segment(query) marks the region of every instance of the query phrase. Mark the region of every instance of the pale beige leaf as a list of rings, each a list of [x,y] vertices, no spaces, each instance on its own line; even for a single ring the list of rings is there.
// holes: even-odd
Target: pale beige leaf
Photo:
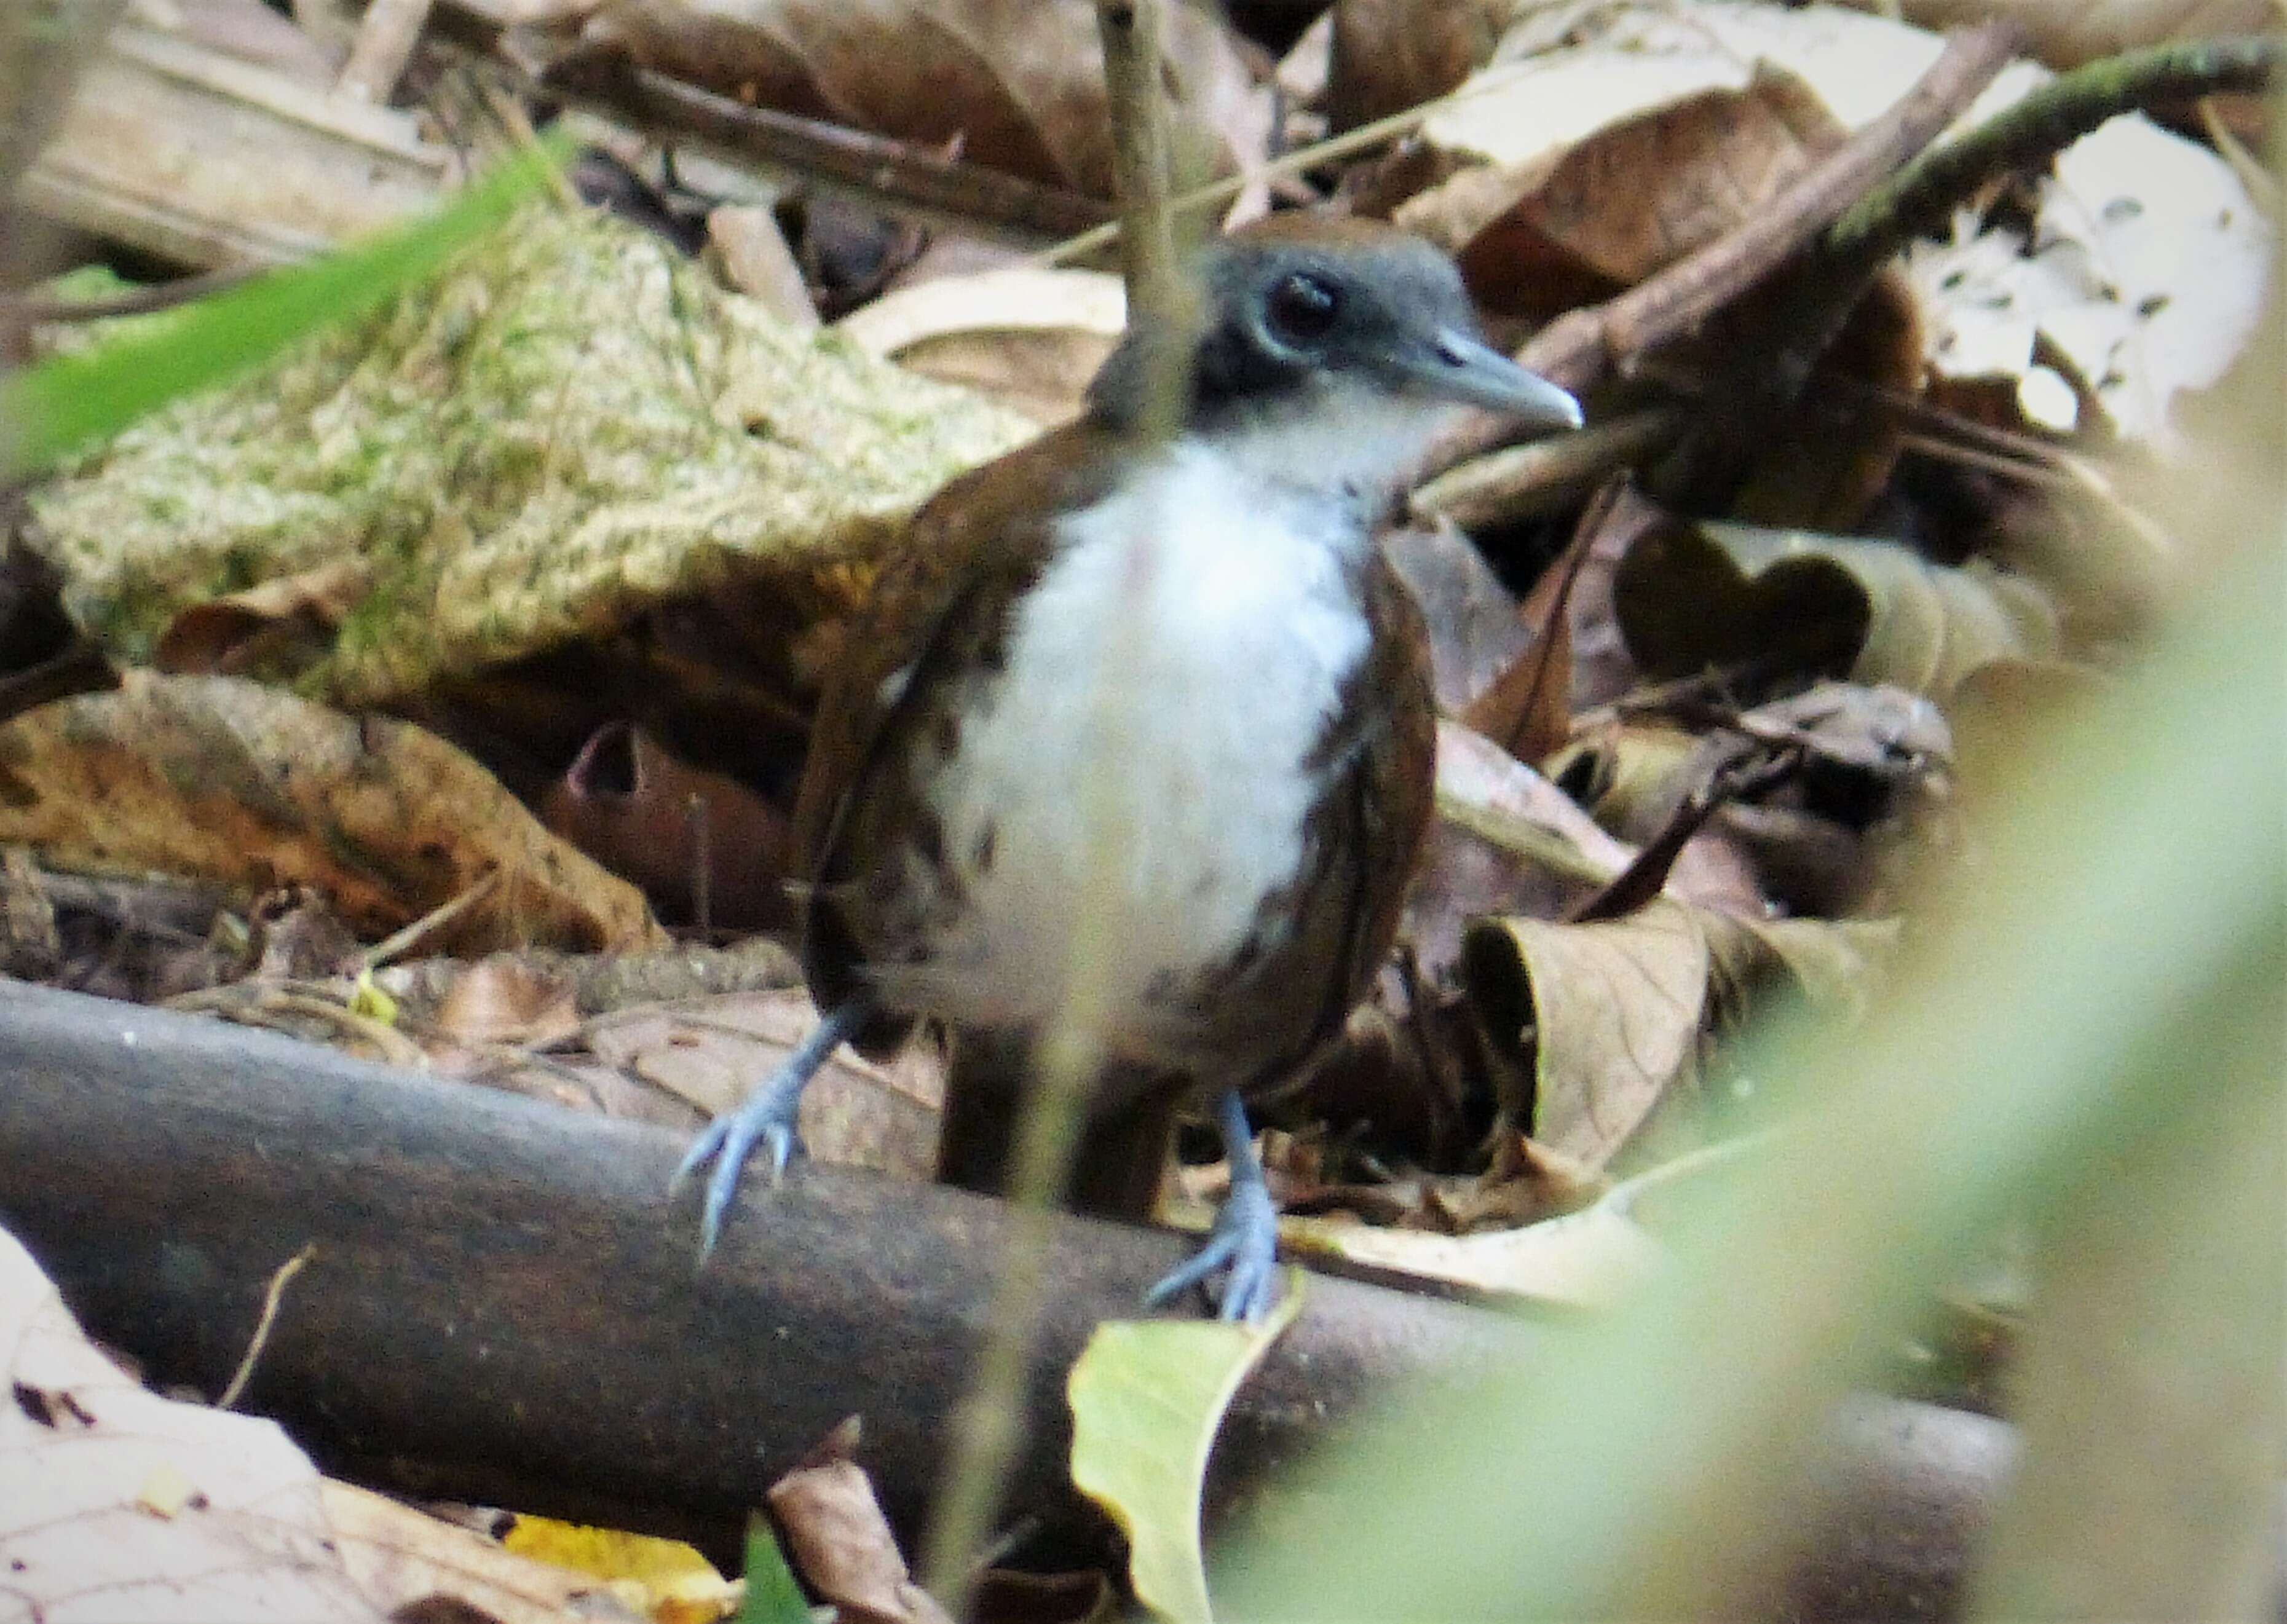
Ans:
[[[321,1485],[322,1502],[344,1565],[368,1595],[391,1612],[434,1597],[447,1597],[506,1624],[564,1624],[598,1617],[603,1586],[590,1575],[510,1553],[491,1540],[352,1485],[329,1480]]]
[[[141,1387],[91,1345],[34,1260],[13,1238],[0,1232],[0,1356],[15,1397],[0,1412],[0,1620],[54,1624],[304,1624],[314,1619],[379,1624],[384,1611],[359,1589],[332,1545],[317,1471],[273,1423],[161,1398]]]

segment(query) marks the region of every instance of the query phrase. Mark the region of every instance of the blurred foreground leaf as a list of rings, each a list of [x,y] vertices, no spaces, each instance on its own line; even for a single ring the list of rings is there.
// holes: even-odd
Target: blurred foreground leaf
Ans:
[[[1837,1403],[1928,1297],[2012,1214],[2068,1234],[2092,1188],[2117,1179],[2148,1225],[2206,1200],[2177,1156],[2143,1159],[2189,1119],[2228,1116],[2276,1147],[2287,982],[2287,871],[2279,862],[2287,721],[2278,675],[2283,557],[2275,491],[2240,517],[2257,536],[2139,677],[2109,702],[2054,722],[2026,754],[2014,801],[1965,879],[1950,922],[1916,941],[1894,997],[1842,1041],[1789,1026],[1740,1057],[1764,1097],[1809,1101],[1798,1126],[1674,1242],[1678,1265],[1579,1337],[1563,1364],[1420,1402],[1353,1437],[1296,1514],[1265,1518],[1219,1573],[1236,1616],[1712,1617],[1738,1610],[1757,1577],[1798,1533]],[[2194,1297],[2203,1335],[2180,1339],[2170,1379],[2177,1403],[2210,1422],[2226,1411],[2265,1440],[2277,1419],[2278,1188],[2275,1158],[2212,1223],[2259,1228],[2268,1264],[2243,1273],[2239,1292]],[[2204,1460],[2198,1504],[2173,1507],[2170,1544],[2231,1552],[2270,1535],[2275,1452],[2201,1455],[2202,1431],[2180,1427],[2160,1441],[2178,1464]],[[2183,1559],[2141,1573],[2117,1616],[2243,1616],[2244,1562]],[[2126,1560],[2118,1531],[2063,1548],[2077,1574],[2048,1573],[2040,1593],[2086,1596]],[[2243,1379],[2267,1336],[2268,1384]],[[2177,1606],[2147,1607],[2163,1578],[2180,1591]],[[2011,1581],[1996,1589],[2006,1608],[2029,1593]]]
[[[1131,1576],[1139,1599],[1162,1618],[1199,1624],[1211,1620],[1199,1536],[1199,1515],[1206,1468],[1222,1416],[1238,1386],[1299,1310],[1303,1291],[1301,1271],[1289,1269],[1278,1305],[1260,1327],[1166,1320],[1104,1322],[1097,1327],[1067,1380],[1074,1422],[1072,1472],[1074,1484],[1105,1509],[1129,1540]]]
[[[39,472],[86,443],[108,436],[167,402],[234,376],[310,332],[371,307],[443,264],[456,250],[503,221],[518,202],[539,188],[564,143],[557,142],[539,153],[513,159],[472,186],[437,216],[305,266],[278,272],[205,300],[178,314],[162,328],[52,359],[0,383],[0,481]]]
[[[756,1514],[749,1518],[744,1557],[744,1593],[737,1624],[810,1624],[811,1612],[807,1603],[767,1518]]]

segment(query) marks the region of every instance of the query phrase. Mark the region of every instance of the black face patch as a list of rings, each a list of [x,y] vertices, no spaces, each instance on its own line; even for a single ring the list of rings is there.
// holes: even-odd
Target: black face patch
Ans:
[[[1403,392],[1420,368],[1408,361],[1433,351],[1441,332],[1477,335],[1476,316],[1452,263],[1423,240],[1400,235],[1369,245],[1318,246],[1306,241],[1238,240],[1217,243],[1195,262],[1207,321],[1195,343],[1188,424],[1196,430],[1307,398],[1314,385],[1329,375],[1348,374]],[[1090,387],[1091,411],[1114,429],[1132,426],[1140,413],[1149,336],[1133,333],[1105,363]]]

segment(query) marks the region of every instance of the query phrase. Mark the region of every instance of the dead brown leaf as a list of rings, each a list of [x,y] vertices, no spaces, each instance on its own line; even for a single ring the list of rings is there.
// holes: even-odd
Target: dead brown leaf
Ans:
[[[1335,130],[1346,130],[1426,102],[1454,88],[1486,60],[1520,6],[1519,0],[1338,0],[1332,9],[1333,29],[1326,93],[1327,107]]]
[[[1102,272],[1019,265],[917,281],[864,306],[835,325],[836,329],[868,352],[944,382],[974,388],[1048,427],[1069,421],[1082,411],[1087,386],[1125,331],[1125,301],[1119,278]]]
[[[545,825],[611,871],[639,886],[656,908],[672,919],[731,928],[780,929],[791,926],[795,916],[787,888],[790,826],[786,814],[739,780],[684,762],[639,727],[613,722],[592,734],[562,778],[541,795],[538,810]]]
[[[1618,626],[1633,659],[1654,680],[1693,675],[1712,667],[1750,666],[1759,677],[1846,675],[1857,683],[1890,683],[1940,700],[1974,668],[1995,658],[2043,658],[2057,651],[2057,611],[2038,585],[1974,559],[1959,569],[1933,564],[1898,543],[1709,522],[1651,526],[1634,541],[1616,571],[1611,590]]]
[[[1469,993],[1496,1036],[1531,1054],[1534,1096],[1518,1119],[1536,1139],[1597,1169],[1632,1147],[1657,1109],[1688,1118],[1697,1087],[1702,1052],[1783,970],[1814,997],[1832,1004],[1862,989],[1891,930],[1879,924],[1808,920],[1762,921],[1716,914],[1664,897],[1622,918],[1582,926],[1522,918],[1487,919],[1469,932],[1461,966]]]
[[[1498,313],[1542,319],[1631,286],[1753,217],[1841,138],[1840,126],[1799,80],[1777,71],[1758,71],[1742,87],[1713,86],[1676,97],[1647,68],[1641,105],[1611,106],[1599,123],[1555,148],[1525,153],[1500,138],[1483,148],[1461,144],[1443,150],[1449,177],[1405,201],[1394,217],[1453,252],[1479,302]],[[1523,76],[1512,92],[1495,91],[1455,106],[1453,119],[1428,126],[1428,139],[1466,117],[1471,132],[1497,114],[1476,105],[1546,94],[1548,86],[1538,76]]]
[[[306,572],[274,579],[235,593],[184,608],[159,634],[152,658],[159,670],[181,674],[257,676],[277,681],[288,678],[324,658],[344,618],[362,600],[373,581],[371,561],[360,557],[328,562]]]
[[[469,950],[537,942],[580,947],[643,947],[664,941],[638,893],[547,832],[501,784],[464,754],[420,729],[391,720],[357,719],[238,678],[167,676],[137,672],[114,694],[87,696],[44,707],[0,729],[0,840],[29,846],[59,866],[96,870],[154,870],[261,891],[294,882],[324,892],[341,918],[363,938],[379,937],[461,895],[488,872],[501,877],[488,895],[443,929],[439,945]]]
[[[768,1492],[769,1505],[784,1535],[792,1564],[814,1589],[840,1609],[843,1617],[874,1624],[951,1624],[950,1616],[913,1579],[866,1473],[846,1454],[836,1454],[785,1474]]]
[[[856,126],[935,148],[956,141],[967,160],[1108,199],[1114,195],[1112,149],[1095,12],[1086,0],[890,0],[859,7],[834,0],[612,0],[590,24],[590,37],[623,40],[641,63],[749,102]],[[1267,154],[1270,106],[1223,23],[1204,7],[1168,7],[1165,26],[1165,67],[1179,183],[1208,179],[1261,162]]]

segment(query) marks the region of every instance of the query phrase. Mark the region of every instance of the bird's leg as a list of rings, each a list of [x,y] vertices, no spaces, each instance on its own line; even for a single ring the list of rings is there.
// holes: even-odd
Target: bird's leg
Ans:
[[[766,1152],[773,1179],[782,1171],[791,1154],[801,1147],[795,1116],[802,1093],[835,1050],[875,1012],[869,997],[853,995],[825,1013],[814,1029],[736,1109],[716,1117],[693,1144],[671,1178],[670,1193],[695,1171],[713,1162],[703,1207],[700,1256],[702,1263],[717,1242],[723,1220],[734,1200],[745,1163],[759,1146]]]
[[[1230,1189],[1205,1245],[1193,1257],[1155,1284],[1146,1295],[1146,1306],[1159,1306],[1221,1270],[1228,1271],[1219,1290],[1218,1314],[1223,1320],[1253,1323],[1263,1318],[1276,1298],[1277,1215],[1238,1092],[1226,1091],[1217,1103],[1217,1121],[1230,1170]]]

